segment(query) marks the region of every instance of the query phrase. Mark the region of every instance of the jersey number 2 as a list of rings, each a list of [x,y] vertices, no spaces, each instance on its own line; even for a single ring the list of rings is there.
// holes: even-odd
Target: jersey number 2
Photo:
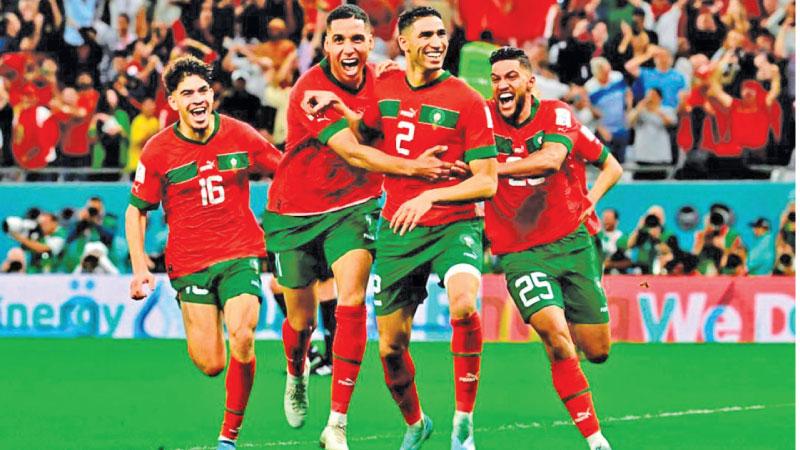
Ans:
[[[220,175],[212,175],[205,178],[201,178],[199,182],[201,190],[202,205],[204,206],[220,204],[225,201],[225,195],[224,188],[221,184],[223,179]]]
[[[410,150],[403,147],[403,142],[411,142],[414,137],[415,127],[413,123],[405,121],[400,121],[397,125],[398,132],[396,138],[396,149],[399,155],[410,156]],[[405,132],[401,132],[402,129]]]

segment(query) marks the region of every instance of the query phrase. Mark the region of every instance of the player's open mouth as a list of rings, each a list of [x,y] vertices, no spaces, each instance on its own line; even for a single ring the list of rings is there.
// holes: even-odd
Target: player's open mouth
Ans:
[[[189,111],[193,118],[198,119],[200,119],[204,117],[207,111],[207,107],[197,107],[199,108],[190,109]]]
[[[357,70],[360,62],[359,58],[348,58],[346,59],[342,59],[341,62],[342,67],[346,73],[350,74],[350,75],[354,74]]]
[[[498,96],[498,100],[501,106],[510,106],[512,103],[515,97],[513,93],[503,93]]]

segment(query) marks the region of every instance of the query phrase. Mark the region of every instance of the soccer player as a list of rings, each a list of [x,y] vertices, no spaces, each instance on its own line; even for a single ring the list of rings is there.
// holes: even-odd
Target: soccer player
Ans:
[[[189,355],[196,366],[207,376],[216,376],[225,368],[226,352],[221,319],[228,330],[231,356],[225,381],[226,391],[225,411],[217,449],[234,449],[253,382],[256,366],[254,338],[262,292],[258,258],[265,256],[263,233],[249,207],[249,173],[254,170],[271,173],[276,169],[281,154],[250,126],[212,111],[214,99],[210,84],[211,68],[192,56],[174,60],[164,71],[163,78],[170,107],[179,112],[179,121],[155,135],[145,145],[136,172],[126,216],[126,232],[134,275],[130,287],[130,296],[139,301],[146,296],[144,284],[153,289],[155,280],[146,265],[143,245],[148,211],[162,204],[170,231],[166,251],[167,271],[182,311]]]
[[[608,354],[608,312],[606,299],[600,283],[601,274],[598,256],[584,222],[593,212],[595,203],[614,185],[621,174],[621,168],[605,147],[584,143],[580,126],[567,105],[559,101],[537,99],[532,93],[535,83],[529,60],[523,50],[504,46],[491,54],[493,98],[489,103],[494,119],[500,162],[498,172],[501,176],[496,196],[486,204],[486,227],[492,250],[499,258],[511,295],[524,320],[532,326],[541,337],[550,360],[553,384],[574,422],[592,450],[609,450],[610,446],[601,432],[587,381],[581,369],[567,322],[573,323],[578,342],[586,345],[587,358],[597,362],[605,360]],[[602,171],[591,191],[587,193],[583,163],[578,158],[579,151],[585,160],[599,164]]]
[[[439,156],[447,162],[465,161],[473,174],[464,180],[426,181],[405,176],[387,175],[384,184],[387,196],[378,233],[375,268],[376,282],[375,306],[385,380],[408,426],[400,449],[418,449],[432,432],[432,420],[422,412],[415,382],[415,368],[408,349],[414,312],[426,296],[425,283],[432,271],[438,274],[448,294],[453,335],[451,345],[454,360],[456,409],[453,420],[452,449],[473,449],[474,445],[472,416],[477,392],[482,346],[481,322],[476,310],[476,299],[481,281],[483,223],[477,216],[474,202],[493,196],[497,187],[496,156],[490,113],[482,97],[465,83],[441,68],[449,45],[441,15],[431,7],[417,7],[400,14],[398,43],[406,58],[406,71],[390,71],[376,82],[379,104],[364,115],[365,127],[381,129],[384,135],[384,151],[402,158],[415,158],[433,145],[447,145],[447,150]]]
[[[287,378],[284,401],[285,416],[291,427],[302,427],[308,410],[308,366],[306,359],[311,335],[316,323],[317,302],[314,295],[313,281],[328,278],[327,271],[332,270],[338,292],[338,304],[335,313],[337,324],[333,345],[334,356],[329,420],[320,438],[321,444],[329,449],[346,449],[347,413],[366,345],[366,321],[365,294],[373,259],[375,227],[378,221],[378,198],[381,194],[382,173],[433,178],[450,173],[450,165],[433,156],[443,148],[432,146],[415,159],[391,156],[375,148],[359,144],[346,119],[332,107],[315,115],[305,113],[302,103],[305,93],[310,90],[331,91],[352,111],[361,112],[375,102],[375,73],[366,63],[373,41],[368,18],[364,11],[354,5],[341,5],[328,14],[324,47],[326,58],[299,78],[290,95],[286,151],[274,178],[264,219],[268,248],[274,253],[278,282],[283,286],[288,315],[282,329],[287,363]]]

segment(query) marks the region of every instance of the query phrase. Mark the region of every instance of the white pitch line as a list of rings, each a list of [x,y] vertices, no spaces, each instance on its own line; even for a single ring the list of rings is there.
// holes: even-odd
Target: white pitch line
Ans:
[[[652,414],[648,413],[641,415],[627,415],[619,417],[603,417],[601,423],[628,422],[690,416],[735,413],[785,407],[795,407],[794,402],[785,404],[767,405],[732,406],[710,409],[692,409],[681,411],[664,412]],[[571,421],[558,420],[546,425],[540,422],[514,423],[491,427],[476,427],[475,432],[493,432],[523,430],[535,428],[551,427],[574,426]],[[307,440],[303,441],[276,441],[257,443],[239,443],[236,448],[257,448],[274,447],[305,446],[318,445],[318,440]],[[348,440],[352,442],[363,442],[400,436],[397,432],[384,434],[354,437]],[[195,446],[185,450],[215,450],[216,446]]]

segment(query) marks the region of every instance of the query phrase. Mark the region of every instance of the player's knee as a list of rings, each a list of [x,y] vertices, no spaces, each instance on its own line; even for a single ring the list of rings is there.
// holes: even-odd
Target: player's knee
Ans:
[[[468,317],[473,314],[477,310],[475,297],[469,293],[460,293],[451,297],[450,302],[450,314],[452,319],[463,319]]]
[[[194,360],[195,364],[202,373],[210,377],[215,377],[219,375],[224,370],[225,366],[224,360],[220,359],[210,359],[208,360]]]
[[[312,314],[308,314],[304,313],[302,314],[290,314],[290,316],[287,320],[289,321],[291,327],[296,330],[316,329],[316,317]]]
[[[229,330],[231,352],[241,357],[251,352],[254,346],[255,334],[252,328],[245,326],[240,326],[236,328]]]
[[[594,348],[585,349],[584,352],[588,361],[595,364],[601,364],[607,361],[610,355],[610,345],[601,345]]]
[[[403,334],[398,334],[389,339],[381,337],[379,344],[379,351],[381,358],[385,358],[388,359],[401,356],[408,348],[408,340],[404,338]]]
[[[345,292],[340,292],[338,298],[338,304],[345,306],[362,306],[365,302],[365,291],[358,289],[354,290]]]

